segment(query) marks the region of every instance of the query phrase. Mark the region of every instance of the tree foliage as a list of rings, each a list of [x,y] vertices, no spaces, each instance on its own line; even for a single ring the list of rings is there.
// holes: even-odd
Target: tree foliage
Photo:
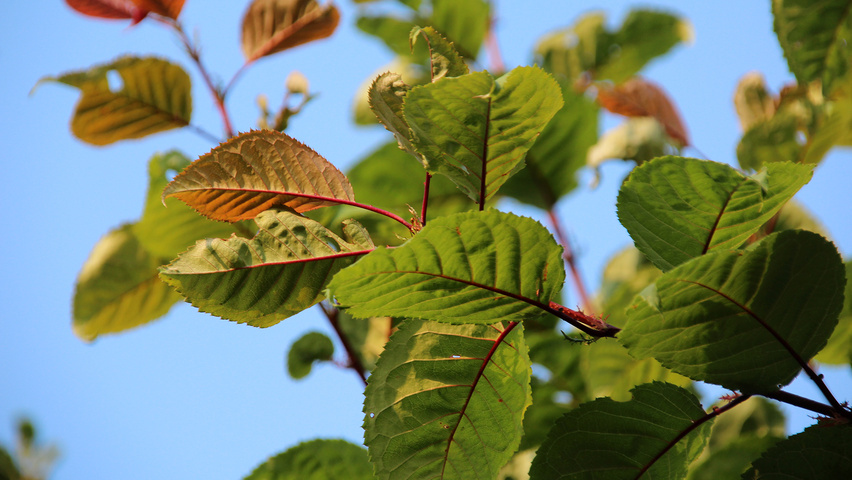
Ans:
[[[645,65],[691,37],[689,21],[667,12],[636,8],[613,30],[600,12],[583,16],[566,29],[543,36],[534,52],[538,65],[507,69],[493,58],[490,70],[474,70],[492,31],[493,3],[482,0],[399,0],[401,15],[365,8],[355,23],[399,56],[399,64],[415,72],[409,86],[395,70],[370,79],[359,105],[389,131],[388,144],[367,156],[346,175],[308,146],[280,131],[301,108],[281,107],[275,126],[234,135],[225,103],[230,86],[215,86],[178,18],[184,1],[66,0],[79,13],[98,18],[158,22],[175,32],[207,85],[222,116],[225,139],[192,163],[177,151],[151,158],[148,196],[141,220],[111,230],[94,248],[79,276],[73,309],[73,330],[85,341],[157,320],[181,298],[215,317],[266,328],[318,304],[334,328],[349,367],[365,381],[364,426],[366,449],[335,439],[302,443],[260,465],[246,478],[499,478],[528,473],[529,478],[720,478],[711,475],[769,478],[782,473],[800,478],[843,478],[851,475],[852,412],[814,371],[813,362],[849,364],[852,317],[846,264],[833,243],[792,199],[830,148],[852,145],[851,2],[827,1],[814,8],[799,0],[772,0],[775,32],[796,81],[775,97],[756,75],[745,76],[734,97],[744,134],[736,151],[741,168],[681,155],[693,140],[666,90],[639,75]],[[81,90],[70,131],[82,140],[100,146],[191,125],[190,75],[172,61],[124,56],[113,62],[42,79]],[[578,284],[587,312],[560,305],[567,267],[576,283],[576,263],[553,206],[578,186],[576,171],[610,159],[634,161],[637,165],[623,183],[616,202],[618,217],[636,245],[613,258],[594,299]],[[253,0],[242,19],[243,66],[333,34],[341,18],[336,6],[311,0]],[[336,346],[326,335],[312,331],[290,347],[287,369],[295,379],[309,375],[314,362],[334,361]],[[819,413],[820,425],[783,440],[783,417],[767,398]],[[508,196],[548,212],[551,230],[537,221],[495,208]],[[692,382],[716,384],[734,391],[713,407],[702,407]],[[783,389],[801,371],[815,384],[823,398],[801,398]],[[598,134],[600,109],[626,117],[620,127]],[[309,97],[306,83],[295,77],[287,89]]]

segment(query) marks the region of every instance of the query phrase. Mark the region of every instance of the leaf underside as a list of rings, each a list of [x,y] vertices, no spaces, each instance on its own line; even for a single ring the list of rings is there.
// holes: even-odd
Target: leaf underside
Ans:
[[[379,479],[412,478],[439,478],[448,479],[493,478],[515,451],[522,435],[522,417],[530,402],[530,362],[520,323],[507,335],[503,325],[452,325],[407,319],[391,338],[370,378],[365,395],[365,442]]]
[[[254,0],[246,12],[242,25],[242,49],[247,62],[252,62],[262,57],[271,55],[312,41],[330,36],[339,24],[340,14],[336,7],[331,2],[321,7],[316,0]]]

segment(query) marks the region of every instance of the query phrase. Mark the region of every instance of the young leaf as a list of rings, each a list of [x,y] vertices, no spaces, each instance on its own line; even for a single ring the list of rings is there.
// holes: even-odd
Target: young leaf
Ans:
[[[464,57],[472,60],[476,59],[491,19],[489,2],[482,0],[432,0],[432,26],[452,41],[456,49]]]
[[[389,131],[394,135],[401,149],[423,162],[422,157],[414,148],[410,140],[409,126],[403,115],[403,100],[411,88],[403,82],[401,76],[396,73],[386,72],[377,77],[370,87],[368,93],[368,99],[369,105],[374,114],[385,127]]]
[[[412,132],[412,142],[417,150],[424,155],[428,171],[447,175],[472,199],[482,205],[492,196],[509,177],[524,166],[523,158],[547,123],[563,105],[559,87],[550,75],[535,67],[518,67],[495,81],[488,73],[478,72],[412,88],[405,97],[403,112]]]
[[[346,178],[339,170],[313,150],[282,132],[264,130],[250,132],[237,136],[215,148],[194,162],[170,182],[163,192],[162,199],[173,196],[181,200],[209,218],[232,222],[253,218],[262,211],[275,207],[287,207],[299,213],[326,206],[355,200],[351,186]]]
[[[175,199],[168,198],[165,207],[161,200],[161,192],[168,183],[168,172],[181,172],[191,162],[179,151],[171,151],[164,154],[155,154],[149,162],[149,184],[145,208],[141,219],[131,227],[135,236],[143,247],[153,255],[168,261],[202,238],[225,237],[236,231],[232,225],[212,221],[198,214],[192,209]]]
[[[598,86],[598,103],[611,112],[629,117],[653,117],[663,126],[669,136],[683,146],[689,145],[689,138],[684,124],[673,103],[662,89],[653,83],[638,77],[633,77],[627,81],[614,87],[608,87],[603,84]]]
[[[790,69],[800,84],[806,84],[821,79],[824,92],[831,93],[834,82],[847,74],[852,56],[852,11],[847,0],[827,0],[815,4],[806,0],[772,0],[772,9],[774,20],[774,28]]]
[[[569,479],[637,479],[643,468],[647,468],[640,478],[684,478],[690,462],[696,458],[703,448],[710,431],[710,422],[705,422],[680,440],[652,464],[650,463],[697,420],[705,416],[697,398],[686,390],[671,384],[656,382],[638,386],[632,390],[632,400],[625,402],[616,402],[606,397],[584,404],[566,414],[556,423],[539,449],[530,470],[530,480]]]
[[[719,251],[695,258],[667,272],[636,298],[634,308],[628,310],[629,320],[619,338],[635,358],[654,357],[671,370],[696,380],[718,384],[730,389],[746,392],[768,392],[788,383],[797,375],[803,364],[822,349],[835,327],[843,301],[845,278],[844,267],[834,245],[817,234],[803,231],[784,231],[767,237],[745,251]]]
[[[587,153],[597,140],[598,132],[598,105],[581,94],[575,93],[568,84],[562,86],[564,105],[546,126],[525,157],[526,167],[508,179],[501,189],[500,193],[549,211],[560,198],[573,190],[577,185],[576,172],[586,164]]]
[[[782,207],[812,176],[812,166],[788,163],[773,163],[757,174],[747,177],[725,164],[680,157],[667,156],[648,162],[633,170],[619,192],[617,203],[618,218],[628,231],[639,249],[655,265],[664,271],[714,249],[735,249],[741,245]]]
[[[343,440],[331,439],[318,439],[302,443],[270,458],[255,469],[250,475],[246,476],[243,480],[290,480],[325,479],[370,480],[374,478],[366,450],[361,447]]]
[[[392,336],[369,380],[365,395],[365,442],[378,479],[414,478],[496,478],[496,474],[517,449],[522,433],[522,417],[530,402],[530,363],[521,325],[456,325],[406,320]]]
[[[131,225],[126,225],[110,232],[96,244],[90,256],[84,264],[77,281],[73,305],[73,331],[82,340],[91,341],[103,334],[120,332],[149,322],[166,314],[181,297],[157,278],[157,268],[167,260],[153,256],[145,250],[135,236]]]
[[[469,68],[455,49],[453,43],[442,36],[432,27],[415,27],[411,30],[409,38],[412,50],[419,36],[423,36],[428,46],[430,54],[431,74],[431,78],[433,83],[445,77],[458,77],[469,73]]]
[[[57,77],[43,77],[38,83],[49,81],[58,82],[80,89],[82,93],[75,110],[71,125],[73,134],[83,141],[96,145],[106,145],[120,140],[140,138],[158,132],[189,125],[192,108],[190,78],[180,66],[154,57],[124,57],[111,63],[94,67],[86,71],[73,72]],[[117,73],[121,79],[121,85],[110,85],[109,72]]]
[[[741,477],[745,479],[791,479],[852,478],[852,426],[843,424],[834,426],[824,425],[811,426],[800,433],[778,443],[772,448],[764,453],[761,458],[755,461],[752,468]]]
[[[288,355],[287,367],[290,375],[293,379],[300,379],[306,377],[311,371],[314,362],[323,361],[330,361],[334,353],[334,346],[332,342],[325,334],[318,332],[309,332],[298,339],[291,346]]]
[[[330,36],[339,24],[340,14],[336,7],[331,2],[321,7],[316,0],[254,0],[246,12],[242,24],[242,48],[248,64],[262,57],[271,55],[299,45]]]
[[[328,281],[337,271],[353,262],[359,256],[374,248],[366,232],[355,222],[348,223],[344,230],[348,240],[342,239],[317,222],[288,211],[280,210],[266,210],[255,218],[259,231],[252,240],[234,236],[226,240],[215,239],[200,241],[168,265],[160,268],[160,277],[200,310],[233,321],[259,327],[269,327],[323,300],[322,292]]]
[[[561,249],[543,226],[531,219],[493,210],[483,212],[468,212],[432,220],[415,236],[400,247],[392,249],[379,248],[351,267],[337,274],[328,287],[335,299],[353,315],[360,317],[381,316],[408,317],[456,323],[490,324],[497,320],[521,320],[538,317],[545,312],[540,308],[560,293],[564,277]]]

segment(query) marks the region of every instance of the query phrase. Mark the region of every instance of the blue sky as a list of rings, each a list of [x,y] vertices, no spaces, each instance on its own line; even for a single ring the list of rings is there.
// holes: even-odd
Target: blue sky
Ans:
[[[0,240],[4,272],[0,281],[0,442],[10,445],[16,416],[31,415],[44,439],[57,443],[63,452],[52,479],[241,478],[268,456],[312,437],[340,437],[360,444],[362,385],[354,373],[325,364],[304,381],[289,380],[283,363],[288,346],[305,331],[329,329],[315,311],[308,311],[271,328],[261,330],[213,318],[187,305],[178,305],[165,319],[121,335],[102,338],[90,345],[79,341],[69,329],[74,280],[93,246],[106,231],[140,217],[146,188],[147,163],[152,153],[178,148],[192,158],[207,152],[213,145],[189,131],[173,131],[97,149],[71,137],[68,125],[78,94],[73,88],[49,84],[28,95],[38,78],[105,63],[125,53],[160,55],[182,64],[193,76],[194,122],[215,133],[222,130],[207,92],[171,33],[151,21],[130,29],[125,22],[105,22],[78,16],[59,0],[6,3],[0,17],[0,86],[2,162],[6,183],[0,195],[0,213],[5,230]],[[769,2],[663,2],[643,3],[681,14],[692,22],[696,40],[648,66],[643,75],[664,87],[679,106],[695,145],[711,159],[734,164],[739,128],[731,99],[738,78],[752,70],[761,71],[774,91],[792,79],[772,31]],[[228,101],[236,129],[244,131],[256,125],[255,95],[266,92],[272,105],[280,103],[284,80],[292,69],[305,73],[319,97],[291,122],[289,133],[344,169],[390,137],[382,128],[357,128],[350,122],[352,98],[361,84],[392,57],[382,45],[354,29],[356,5],[345,0],[340,27],[333,37],[261,61],[243,75]],[[594,191],[585,186],[559,203],[559,213],[575,244],[587,285],[596,286],[607,259],[630,241],[615,217],[615,196],[627,165],[606,165],[601,186]],[[534,3],[499,0],[497,36],[507,67],[528,64],[535,41],[544,33],[570,25],[579,14],[600,7],[618,24],[632,2],[544,1]],[[248,2],[188,0],[181,17],[189,31],[198,30],[208,67],[225,81],[242,65],[238,23]],[[821,164],[812,181],[796,196],[823,221],[844,257],[852,256],[852,228],[848,222],[850,151],[835,151]],[[852,398],[849,369],[828,372],[828,382],[843,400]],[[794,411],[789,417],[794,432],[812,422],[808,412]],[[809,385],[797,380],[797,390],[818,398]],[[521,213],[543,218],[538,211],[520,208]],[[617,119],[607,119],[605,127],[615,126]]]

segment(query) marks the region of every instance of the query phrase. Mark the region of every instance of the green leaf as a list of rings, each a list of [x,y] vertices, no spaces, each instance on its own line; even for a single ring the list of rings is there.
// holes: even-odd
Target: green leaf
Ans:
[[[852,261],[845,262],[845,268],[847,283],[846,283],[843,306],[838,323],[824,348],[820,352],[815,359],[821,363],[836,365],[852,364],[852,279]]]
[[[406,320],[392,337],[371,376],[365,394],[365,442],[378,479],[412,478],[443,478],[448,479],[493,478],[517,449],[522,433],[522,418],[530,400],[530,363],[521,325],[516,323],[512,329],[500,325],[456,325]]]
[[[356,264],[335,276],[328,288],[339,304],[357,317],[383,316],[408,317],[457,323],[491,324],[496,320],[522,320],[540,316],[545,312],[540,308],[561,292],[564,275],[561,250],[545,227],[531,219],[493,210],[481,212],[468,212],[432,220],[414,237],[402,246],[394,249],[378,248]]]
[[[253,218],[261,212],[274,207],[287,207],[300,213],[327,206],[354,201],[354,195],[347,179],[337,168],[309,147],[281,132],[263,130],[245,133],[218,146],[194,162],[170,182],[162,194],[162,198],[176,197],[211,219],[233,222]]]
[[[655,265],[664,271],[715,249],[734,249],[740,246],[781,208],[812,176],[812,166],[788,163],[773,163],[757,174],[747,177],[724,164],[680,157],[669,156],[656,159],[633,170],[619,192],[617,203],[618,216],[638,248]]]
[[[777,437],[755,437],[750,435],[741,437],[732,438],[727,444],[712,453],[702,461],[696,461],[690,470],[687,480],[705,480],[738,479],[762,453],[777,443],[781,439]]]
[[[144,249],[134,234],[132,225],[125,225],[110,232],[96,244],[78,276],[73,303],[73,331],[82,340],[91,341],[101,335],[123,331],[149,322],[165,315],[181,297],[158,279],[157,268],[169,259],[154,256]]]
[[[300,379],[306,377],[311,371],[314,362],[323,361],[330,361],[334,353],[334,346],[332,342],[325,334],[318,332],[309,332],[301,337],[292,344],[289,351],[287,365],[290,376],[295,379]]]
[[[745,251],[717,251],[689,261],[667,272],[636,298],[634,308],[628,310],[629,320],[619,338],[635,358],[654,357],[671,370],[696,380],[705,381],[743,392],[768,392],[788,383],[797,375],[801,367],[791,350],[805,362],[822,349],[835,327],[843,302],[844,268],[834,245],[817,234],[801,231],[786,231],[769,236]]]
[[[746,169],[758,170],[770,162],[797,162],[803,150],[803,146],[797,141],[798,121],[794,115],[786,112],[780,112],[767,120],[757,122],[749,128],[740,140],[737,146],[737,157],[741,168]]]
[[[821,79],[824,92],[831,92],[834,82],[847,74],[852,56],[852,11],[848,0],[827,0],[816,3],[806,0],[772,0],[772,9],[774,20],[774,28],[790,69],[800,84],[806,84]]]
[[[347,239],[342,239],[317,222],[288,211],[267,209],[255,218],[259,231],[252,240],[234,236],[226,240],[215,239],[201,240],[167,266],[160,268],[160,277],[185,297],[200,310],[226,319],[259,327],[268,327],[321,301],[326,284],[336,272],[373,248],[368,235],[357,222],[349,222],[344,229]]]
[[[423,28],[416,26],[410,31],[410,41],[412,50],[419,36],[423,36],[428,46],[430,54],[431,72],[431,77],[433,83],[445,77],[458,77],[469,73],[468,67],[455,49],[453,43],[449,41],[441,35],[432,27],[427,27]]]
[[[455,47],[462,56],[471,60],[475,60],[482,44],[491,20],[489,2],[482,0],[432,0],[432,26],[454,43]]]
[[[412,53],[411,43],[408,40],[408,36],[411,30],[417,26],[413,21],[389,16],[359,16],[356,21],[356,26],[362,31],[381,40],[398,56],[406,57],[423,58],[425,57],[418,48],[418,54]]]
[[[852,478],[852,426],[846,425],[827,426],[817,425],[808,428],[802,432],[778,443],[753,464],[752,468],[741,477],[745,479],[758,479],[765,480],[782,479],[786,480],[795,479],[808,480],[806,479]]]
[[[38,83],[47,81],[58,82],[80,89],[81,93],[71,124],[73,134],[85,142],[96,145],[106,145],[121,140],[140,138],[159,132],[189,125],[192,109],[190,77],[180,66],[154,57],[138,57],[126,56],[111,63],[93,67],[89,70],[70,73],[56,77],[43,77]],[[121,80],[120,85],[111,85],[110,74],[117,74]]]
[[[139,222],[132,225],[133,233],[143,247],[153,255],[168,260],[173,258],[200,239],[227,236],[235,232],[234,227],[225,223],[212,221],[200,215],[184,204],[172,198],[166,199],[166,205],[162,204],[161,193],[168,183],[169,172],[177,173],[183,170],[191,162],[179,151],[171,151],[164,154],[155,154],[151,159],[148,166],[149,180],[148,192],[143,215]]]
[[[667,145],[667,139],[664,127],[656,119],[649,117],[631,117],[618,126],[604,133],[587,152],[586,165],[595,170],[595,185],[600,179],[600,165],[606,161],[612,159],[633,160],[639,165],[647,161],[665,154]]]
[[[417,152],[411,142],[409,126],[403,115],[403,100],[411,88],[402,81],[402,77],[396,73],[387,72],[380,75],[371,85],[368,92],[368,100],[370,108],[385,128],[393,134],[399,144],[399,148],[410,154],[423,163],[421,155]]]
[[[588,150],[596,143],[598,131],[598,108],[595,102],[583,95],[575,93],[568,84],[561,86],[564,105],[547,125],[525,157],[526,167],[510,178],[501,189],[501,194],[512,197],[522,202],[547,210],[551,210],[558,200],[578,186],[576,172],[585,165]]]
[[[540,447],[530,470],[530,480],[569,479],[633,479],[682,432],[693,426],[693,422],[703,417],[705,413],[694,395],[679,387],[659,382],[637,386],[632,392],[632,399],[627,402],[616,402],[608,398],[601,398],[582,405],[563,416],[554,426],[544,444]],[[706,422],[681,439],[645,472],[641,478],[683,478],[689,464],[702,450],[710,431],[710,422]]]
[[[337,317],[340,327],[363,366],[367,371],[371,371],[375,366],[376,362],[383,351],[395,321],[390,317],[374,317],[367,319],[354,318],[345,311],[337,311]]]
[[[374,478],[368,459],[366,449],[343,440],[331,439],[318,439],[302,443],[270,458],[258,467],[243,480],[320,480],[335,479],[358,480],[370,480]]]
[[[535,67],[518,67],[495,81],[488,73],[478,72],[412,88],[404,99],[404,115],[412,132],[412,142],[417,150],[424,155],[427,169],[450,177],[469,197],[481,204],[493,195],[508,178],[524,166],[523,158],[547,123],[562,106],[559,86],[552,77]]]
[[[6,449],[0,444],[0,480],[20,480],[21,476],[19,471],[13,459]]]
[[[623,82],[637,73],[652,59],[662,55],[681,42],[692,40],[692,29],[689,23],[685,20],[664,12],[638,9],[630,12],[618,31],[607,31],[605,27],[606,19],[602,13],[596,12],[582,16],[569,28],[547,35],[540,40],[536,48],[536,55],[539,62],[546,70],[572,83],[584,72],[589,72],[596,80],[609,80],[615,83]]]
[[[838,99],[827,103],[818,120],[818,124],[808,141],[807,150],[802,161],[806,163],[819,163],[834,146],[843,146],[848,147],[852,146],[852,95],[852,75],[848,75],[846,91],[838,94]],[[837,87],[836,92],[842,90]]]

